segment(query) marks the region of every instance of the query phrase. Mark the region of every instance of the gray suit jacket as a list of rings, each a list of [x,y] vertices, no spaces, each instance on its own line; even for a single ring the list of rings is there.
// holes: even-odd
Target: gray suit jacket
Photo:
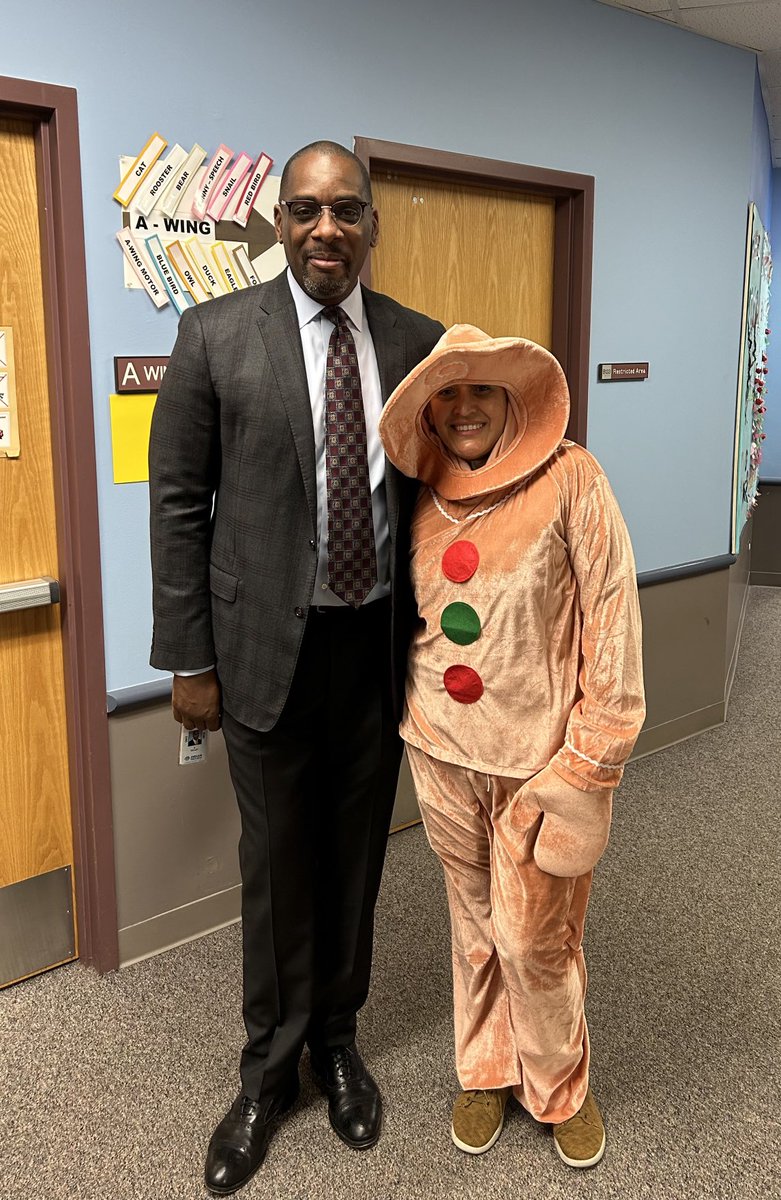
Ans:
[[[198,669],[217,662],[225,708],[240,721],[256,729],[269,730],[279,717],[290,687],[312,595],[317,562],[314,438],[306,374],[295,307],[284,273],[270,282],[185,311],[153,415],[149,458],[154,625],[151,665],[164,670]],[[365,306],[378,361],[384,403],[402,378],[428,353],[443,331],[441,324],[364,288]],[[394,635],[394,676],[397,705],[401,703],[407,647],[414,611],[408,574],[409,523],[417,485],[386,465]]]

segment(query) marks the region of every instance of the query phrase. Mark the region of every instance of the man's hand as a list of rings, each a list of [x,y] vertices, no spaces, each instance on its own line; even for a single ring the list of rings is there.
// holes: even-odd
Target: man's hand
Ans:
[[[216,670],[212,669],[196,675],[188,676],[173,675],[172,708],[174,719],[183,724],[186,729],[194,729],[215,731],[221,727],[221,692]]]

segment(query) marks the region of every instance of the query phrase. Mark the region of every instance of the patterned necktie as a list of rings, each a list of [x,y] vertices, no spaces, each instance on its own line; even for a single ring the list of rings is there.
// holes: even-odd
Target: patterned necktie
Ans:
[[[343,311],[336,307],[323,308],[323,315],[335,324],[328,344],[325,389],[326,470],[328,525],[328,560],[329,584],[333,592],[356,609],[371,591],[377,581],[377,574],[369,473],[366,428],[356,348]]]

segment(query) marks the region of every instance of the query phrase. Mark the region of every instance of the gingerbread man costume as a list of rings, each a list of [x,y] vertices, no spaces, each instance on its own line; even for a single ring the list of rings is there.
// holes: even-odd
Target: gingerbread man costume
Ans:
[[[472,326],[454,326],[398,387],[384,409],[380,429],[387,455],[402,472],[423,482],[413,520],[411,569],[420,618],[410,649],[406,704],[402,726],[427,834],[444,867],[452,921],[456,1054],[459,1081],[463,1089],[508,1089],[536,1119],[558,1125],[580,1110],[588,1089],[589,1043],[584,1011],[586,981],[582,937],[593,867],[608,840],[612,795],[644,719],[640,619],[633,554],[623,520],[604,473],[590,452],[564,438],[570,406],[565,376],[553,355],[523,338],[491,338]],[[500,385],[508,397],[506,426],[485,464],[474,469],[443,446],[426,409],[431,396],[453,382]]]

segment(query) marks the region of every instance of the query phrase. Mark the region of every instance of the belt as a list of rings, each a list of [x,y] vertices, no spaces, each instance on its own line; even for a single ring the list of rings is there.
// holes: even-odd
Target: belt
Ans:
[[[308,608],[310,614],[333,616],[334,619],[345,619],[349,617],[357,618],[362,616],[371,615],[377,616],[390,608],[392,598],[388,595],[366,604],[365,602],[357,608],[347,605],[312,605]]]

